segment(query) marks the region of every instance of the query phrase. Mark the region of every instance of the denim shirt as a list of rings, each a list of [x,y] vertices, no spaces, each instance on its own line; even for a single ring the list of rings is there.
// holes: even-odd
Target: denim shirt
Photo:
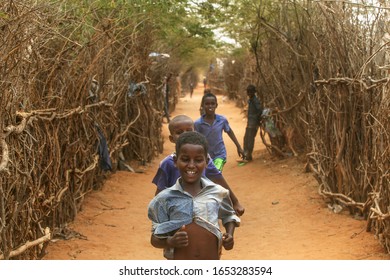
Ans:
[[[174,186],[162,191],[156,196],[152,200],[149,204],[148,209],[148,217],[152,222],[152,231],[155,236],[161,238],[166,238],[182,226],[194,222],[214,234],[219,239],[219,247],[222,243],[222,235],[218,222],[220,218],[223,225],[229,222],[235,222],[237,228],[240,224],[240,218],[236,215],[231,202],[228,190],[219,185],[215,184],[206,178],[201,178],[201,182],[203,187],[197,195],[193,196],[184,190],[180,184],[180,177]]]

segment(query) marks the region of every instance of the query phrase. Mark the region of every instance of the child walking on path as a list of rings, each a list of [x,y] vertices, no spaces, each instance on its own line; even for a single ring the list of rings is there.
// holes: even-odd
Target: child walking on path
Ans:
[[[190,97],[191,99],[194,91],[194,85],[192,81],[191,81],[189,85],[190,93]]]
[[[148,216],[152,223],[152,229],[151,244],[157,248],[163,248],[166,253],[166,257],[178,260],[220,260],[222,246],[227,250],[233,249],[235,227],[239,226],[240,220],[234,211],[228,190],[219,185],[215,184],[202,176],[208,162],[208,143],[204,136],[198,132],[183,132],[176,141],[176,154],[174,161],[182,176],[177,180],[175,185],[161,192],[153,198],[148,207]],[[222,233],[219,226],[220,219],[226,231]]]
[[[174,185],[176,181],[180,176],[180,172],[179,172],[174,163],[175,152],[166,157],[161,161],[157,172],[152,181],[157,187],[156,194],[165,189]],[[219,185],[229,190],[231,201],[233,202],[233,206],[236,212],[239,216],[243,215],[246,209],[242,206],[222,174],[215,166],[212,160],[209,160],[203,175],[210,180]],[[194,131],[194,124],[193,120],[189,117],[185,115],[178,115],[173,118],[169,124],[168,127],[170,133],[169,138],[170,142],[175,143],[180,135],[185,132],[190,131]]]
[[[216,109],[218,106],[217,97],[209,91],[203,97],[201,102],[201,106],[204,110],[204,114],[198,119],[194,123],[195,131],[199,132],[205,136],[208,142],[209,146],[209,153],[214,162],[215,166],[222,172],[224,166],[226,162],[227,157],[227,153],[225,145],[223,138],[223,132],[227,133],[236,146],[237,148],[237,152],[240,157],[244,157],[244,152],[235,135],[233,130],[230,126],[227,118],[222,115],[216,114]]]
[[[164,81],[162,90],[164,101],[164,112],[163,117],[166,117],[168,124],[170,121],[169,105],[170,95],[170,81],[172,73],[171,75],[171,72],[168,76],[164,77]]]

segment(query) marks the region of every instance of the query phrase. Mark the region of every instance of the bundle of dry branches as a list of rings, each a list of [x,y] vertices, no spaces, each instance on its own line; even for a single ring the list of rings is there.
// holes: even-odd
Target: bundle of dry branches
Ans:
[[[375,81],[343,79],[322,80],[316,81],[318,92],[310,97],[311,129],[310,134],[312,146],[309,155],[311,167],[320,185],[320,193],[332,203],[336,203],[350,210],[351,214],[357,215],[368,218],[367,230],[374,229],[381,241],[389,252],[389,221],[390,215],[388,186],[389,188],[388,171],[389,165],[388,161],[390,142],[388,131],[390,127],[388,119],[388,85],[390,80],[388,78]]]
[[[161,122],[163,98],[160,91],[162,76],[167,67],[151,68],[148,55],[153,44],[152,27],[127,19],[110,18],[115,16],[96,13],[79,16],[76,10],[68,10],[46,4],[38,5],[33,1],[1,1],[0,6],[0,83],[1,87],[0,108],[0,258],[38,259],[44,254],[46,241],[59,232],[76,216],[87,192],[100,187],[111,171],[116,171],[119,152],[129,161],[134,160],[144,163],[149,161],[162,150]]]
[[[251,33],[250,39],[252,58],[246,60],[238,91],[242,100],[246,100],[245,88],[248,83],[256,84],[259,90],[258,95],[265,107],[271,109],[282,131],[291,127],[296,134],[293,138],[304,139],[303,148],[298,151],[304,155],[319,184],[319,191],[324,197],[327,203],[349,209],[350,213],[367,219],[367,229],[375,231],[385,248],[390,254],[390,204],[388,175],[389,161],[389,122],[388,118],[389,98],[389,48],[390,42],[388,18],[386,3],[380,2],[377,7],[367,6],[363,2],[359,4],[335,1],[307,1],[298,5],[285,2],[275,3],[269,7],[257,6],[254,19],[248,20]],[[283,150],[272,142],[266,146],[272,151],[280,150],[280,154],[284,154]]]

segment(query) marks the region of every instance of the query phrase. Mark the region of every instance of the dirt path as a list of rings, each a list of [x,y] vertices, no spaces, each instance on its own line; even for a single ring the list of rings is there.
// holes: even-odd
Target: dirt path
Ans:
[[[390,259],[372,233],[365,232],[366,222],[353,219],[346,211],[336,214],[329,210],[327,206],[317,192],[316,183],[311,174],[301,172],[304,164],[293,158],[282,160],[273,160],[257,137],[253,162],[239,167],[236,162],[237,155],[235,147],[229,137],[225,137],[228,154],[228,161],[224,170],[224,176],[246,209],[241,226],[235,232],[235,248],[231,251],[223,251],[222,259],[232,260],[327,260]],[[75,221],[68,227],[81,235],[68,240],[58,240],[48,245],[46,259],[57,260],[77,259],[82,260],[155,260],[164,259],[160,250],[152,247],[149,242],[151,225],[146,213],[147,205],[154,194],[155,188],[151,181],[157,169],[160,160],[173,150],[173,145],[166,140],[163,154],[146,167],[142,167],[145,173],[116,172],[106,183],[101,191],[90,193],[86,199],[82,210]],[[219,95],[217,112],[226,116],[238,139],[242,141],[245,128],[245,120],[239,109],[235,107],[234,102],[223,101]],[[194,118],[199,118],[199,105],[204,86],[199,86],[195,91],[192,99],[188,97],[181,98],[173,115],[186,114]],[[167,136],[167,125],[164,123],[164,135]]]

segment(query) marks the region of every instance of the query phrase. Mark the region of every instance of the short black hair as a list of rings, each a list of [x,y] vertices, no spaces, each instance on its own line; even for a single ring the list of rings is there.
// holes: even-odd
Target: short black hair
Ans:
[[[249,85],[248,85],[246,90],[248,91],[246,92],[255,93],[256,92],[256,88],[255,85],[251,84]]]
[[[189,116],[185,115],[178,115],[171,119],[171,120],[168,125],[168,128],[171,134],[173,134],[174,131],[173,130],[177,123],[181,123],[185,122],[192,123],[193,125],[193,121]]]
[[[201,106],[203,106],[204,101],[206,98],[213,97],[215,100],[217,104],[218,102],[216,95],[214,95],[211,91],[206,93],[205,93],[202,98],[201,102]]]
[[[201,145],[204,149],[206,157],[207,157],[208,151],[208,143],[204,135],[200,134],[199,132],[193,131],[188,131],[183,133],[178,137],[178,138],[176,142],[176,155],[179,155],[180,148],[184,145],[186,144]]]

